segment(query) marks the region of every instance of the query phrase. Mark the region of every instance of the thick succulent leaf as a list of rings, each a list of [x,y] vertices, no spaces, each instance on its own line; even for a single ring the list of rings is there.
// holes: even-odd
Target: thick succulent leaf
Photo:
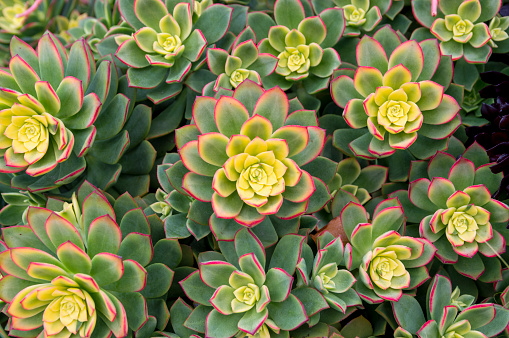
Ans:
[[[285,26],[291,29],[297,29],[300,23],[305,17],[304,9],[300,1],[296,0],[278,0],[274,6],[274,16],[277,24]]]
[[[308,319],[304,307],[301,302],[291,293],[288,298],[284,301],[280,303],[271,303],[267,306],[272,319],[279,328],[283,330],[292,330],[298,327]]]
[[[364,36],[358,44],[356,54],[357,58],[357,62],[359,66],[364,66],[377,68],[383,75],[389,68],[389,62],[386,53],[383,48],[381,44],[376,40],[368,36]]]
[[[220,4],[215,4],[206,8],[200,16],[194,26],[195,29],[199,29],[203,34],[206,40],[207,44],[211,44],[217,41],[223,37],[227,30],[229,26],[231,19],[233,8]]]

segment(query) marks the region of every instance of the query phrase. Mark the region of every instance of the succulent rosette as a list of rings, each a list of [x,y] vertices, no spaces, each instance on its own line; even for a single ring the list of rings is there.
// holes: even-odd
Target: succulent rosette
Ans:
[[[406,208],[406,213],[415,215],[410,220],[420,222],[420,235],[434,243],[437,249],[436,257],[444,264],[452,264],[459,273],[474,279],[480,278],[488,282],[496,281],[501,273],[501,265],[497,256],[505,252],[507,231],[505,227],[509,219],[509,206],[490,197],[496,190],[502,177],[502,174],[493,174],[489,169],[489,160],[483,148],[475,143],[457,160],[451,155],[440,152],[429,161],[428,170],[422,177],[411,182],[408,193],[408,198],[401,198]]]
[[[438,11],[438,15],[434,18],[431,13],[431,3],[420,0],[412,0],[412,7],[415,18],[424,26],[430,29],[431,33],[440,41],[440,50],[443,55],[451,55],[452,59],[456,60],[463,57],[468,63],[486,63],[492,52],[492,48],[488,42],[491,40],[490,29],[485,22],[490,20],[495,17],[501,6],[502,0],[494,0],[482,1],[476,0],[454,1],[447,1],[439,2]]]
[[[263,221],[267,215],[274,215],[283,219],[291,219],[303,214],[311,207],[310,199],[315,191],[326,189],[324,184],[299,167],[314,160],[320,152],[324,143],[324,130],[318,127],[313,111],[298,110],[289,115],[289,102],[285,93],[279,87],[266,91],[253,82],[247,80],[237,87],[232,96],[222,96],[218,99],[207,97],[198,97],[193,108],[193,117],[194,125],[183,127],[177,131],[176,141],[183,164],[188,171],[183,178],[182,187],[189,195],[203,202],[211,202],[215,216],[219,219],[233,219],[239,224],[251,227]],[[316,203],[324,205],[330,197],[326,191],[325,201]]]
[[[307,93],[314,93],[327,88],[333,71],[338,68],[341,63],[338,53],[332,47],[340,38],[344,28],[341,11],[334,9],[323,12],[318,16],[305,17],[305,12],[300,0],[284,1],[279,0],[275,2],[274,13],[276,25],[270,27],[268,38],[259,41],[260,52],[270,54],[278,58],[278,63],[274,74],[266,78],[262,78],[262,82],[267,89],[277,85],[286,90],[296,81],[302,81]],[[338,20],[334,26],[325,24],[332,19]],[[335,29],[340,31],[329,32],[329,29]],[[290,12],[292,17],[286,15]]]
[[[301,257],[297,266],[297,288],[292,291],[297,297],[310,296],[306,298],[312,300],[316,307],[324,307],[326,303],[330,308],[345,314],[348,307],[361,305],[361,300],[352,287],[356,281],[353,275],[348,270],[338,269],[343,260],[343,245],[340,237],[335,238],[330,232],[324,232],[316,239],[319,246],[318,251],[312,262]],[[319,322],[320,314],[313,314],[308,311],[308,316],[315,315],[314,321]]]
[[[493,49],[495,53],[505,52],[508,44],[507,40],[509,37],[508,32],[509,26],[509,17],[502,16],[497,15],[491,20],[488,27],[489,29],[491,39],[488,42]]]
[[[379,303],[385,300],[398,301],[403,294],[403,290],[414,289],[430,278],[426,266],[434,256],[436,249],[427,239],[415,238],[408,236],[402,236],[398,232],[405,222],[405,218],[402,207],[397,199],[388,199],[379,203],[375,210],[370,223],[366,210],[361,205],[351,202],[341,212],[340,219],[344,233],[348,242],[345,247],[344,256],[346,266],[349,271],[358,269],[356,276],[358,281],[355,286],[360,297],[369,303]]]
[[[190,3],[184,2],[178,3],[168,2],[168,7],[162,0],[140,0],[135,2],[133,6],[126,3],[120,6],[120,10],[126,20],[136,31],[131,37],[126,36],[116,41],[122,42],[115,55],[125,64],[129,67],[127,74],[129,81],[129,85],[138,88],[149,89],[148,98],[157,103],[166,100],[178,94],[182,89],[182,83],[205,51],[206,46],[218,41],[226,32],[230,21],[232,8],[218,4],[208,6],[200,15],[197,21],[193,24],[193,9]]]
[[[207,259],[208,252],[202,254],[199,266],[199,270],[192,273],[180,283],[187,296],[205,308],[196,308],[189,316],[184,324],[188,326],[192,324],[194,315],[206,318],[204,330],[205,336],[214,338],[235,336],[270,337],[270,331],[280,332],[295,329],[308,319],[304,306],[297,296],[290,293],[293,280],[292,276],[303,240],[302,236],[288,235],[287,241],[283,238],[275,250],[290,249],[292,263],[283,264],[287,269],[278,266],[283,261],[272,262],[267,266],[265,251],[258,238],[249,229],[243,228],[236,234],[234,242],[234,256],[228,255],[224,257],[217,253],[213,253],[214,260]],[[292,248],[290,243],[296,243],[297,247]],[[223,259],[232,260],[235,256],[235,260],[230,263]]]
[[[28,225],[4,228],[2,234],[8,249],[0,254],[0,268],[4,276],[0,281],[0,298],[7,303],[6,312],[10,317],[9,334],[27,337],[36,337],[41,334],[47,337],[89,337],[97,334],[106,336],[125,337],[133,330],[138,331],[149,320],[146,298],[158,298],[168,291],[173,273],[166,265],[159,263],[149,265],[153,255],[149,223],[140,209],[127,210],[124,214],[116,213],[104,194],[86,182],[82,186],[69,204],[64,204],[62,211],[56,212],[46,208],[30,207],[27,215]],[[147,281],[157,275],[168,277],[157,289],[145,288]],[[115,207],[124,208],[130,204],[126,195],[115,203]],[[116,221],[118,214],[120,227]]]
[[[458,113],[460,108],[454,97],[443,93],[450,82],[452,74],[452,63],[440,55],[436,41],[426,40],[419,43],[413,40],[403,42],[395,31],[387,27],[380,30],[372,37],[364,36],[357,46],[357,68],[354,75],[351,71],[334,79],[331,84],[332,96],[336,104],[344,109],[343,116],[348,125],[356,131],[347,131],[340,129],[334,133],[334,144],[343,152],[364,158],[371,159],[390,156],[398,150],[404,150],[418,158],[429,158],[437,150],[446,148],[448,139],[461,123]],[[393,48],[388,45],[388,40],[398,41],[398,45]],[[393,50],[388,57],[386,50]]]
[[[221,87],[227,89],[233,89],[237,87],[245,80],[248,79],[255,82],[261,86],[261,78],[268,76],[275,70],[278,60],[275,56],[265,53],[259,53],[258,48],[253,40],[237,41],[229,55],[225,50],[218,48],[208,48],[207,53],[207,61],[209,69],[218,77],[214,84],[214,91]]]
[[[324,10],[335,6],[343,9],[346,27],[343,36],[348,37],[354,37],[373,30],[378,25],[382,19],[382,16],[388,11],[391,6],[391,1],[385,0],[312,0],[314,9],[317,13],[321,13]]]
[[[412,337],[416,336],[420,338],[429,337],[495,337],[505,329],[504,323],[509,319],[509,311],[498,304],[486,303],[474,305],[468,304],[458,305],[454,299],[458,289],[452,290],[452,285],[450,279],[437,273],[428,288],[426,307],[427,311],[425,313],[417,300],[409,295],[404,295],[399,302],[392,302],[392,315],[399,325],[400,337]],[[471,303],[472,298],[466,303]]]
[[[96,67],[90,48],[84,40],[75,41],[68,54],[57,38],[48,32],[39,41],[37,52],[17,37],[13,37],[11,44],[12,59],[0,82],[3,99],[0,126],[0,146],[3,158],[0,162],[0,172],[7,174],[17,174],[11,178],[13,187],[34,192],[46,191],[70,183],[83,174],[93,183],[105,189],[120,181],[119,192],[127,191],[121,180],[129,181],[129,177],[119,178],[124,165],[123,174],[135,175],[138,181],[131,191],[135,194],[148,188],[148,174],[153,164],[155,152],[144,139],[148,132],[144,131],[150,124],[150,108],[140,105],[135,108],[128,97],[135,97],[136,91],[128,87],[124,76],[119,78],[111,56],[103,58]],[[145,164],[144,168],[137,165],[135,170],[124,155],[129,153],[141,156],[138,161]],[[144,180],[139,178],[140,173],[146,175]],[[138,131],[134,134],[135,120]]]

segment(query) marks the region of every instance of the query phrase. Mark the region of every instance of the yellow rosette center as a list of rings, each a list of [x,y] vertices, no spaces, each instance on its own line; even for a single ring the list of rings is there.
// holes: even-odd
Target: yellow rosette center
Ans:
[[[170,33],[158,33],[157,36],[158,43],[163,50],[167,53],[171,53],[176,52],[178,48],[182,45],[181,39],[178,36],[169,34]]]
[[[248,78],[250,74],[249,70],[243,69],[238,69],[234,71],[233,71],[230,77],[230,81],[231,85],[235,88]]]
[[[411,106],[407,102],[401,101],[395,101],[391,100],[387,101],[379,107],[378,114],[378,121],[382,126],[386,127],[387,131],[392,132],[401,131],[404,127],[408,121],[408,114],[410,110]]]
[[[234,295],[238,301],[250,306],[251,306],[255,305],[258,300],[260,300],[261,295],[260,292],[259,288],[256,284],[248,283],[248,285],[247,286],[243,286],[239,288],[234,291]]]
[[[9,6],[2,9],[2,17],[0,20],[0,27],[7,31],[12,33],[16,33],[23,25],[25,17],[17,17],[18,14],[22,14],[25,10],[24,6],[20,4],[14,4],[13,6]]]
[[[384,251],[372,259],[369,268],[369,275],[374,284],[384,290],[389,288],[399,289],[404,288],[406,283],[393,283],[394,279],[399,277],[406,280],[408,273],[404,265],[394,251]]]
[[[364,24],[366,21],[365,17],[366,13],[366,11],[353,5],[347,5],[343,7],[344,11],[344,15],[348,26],[358,26]]]

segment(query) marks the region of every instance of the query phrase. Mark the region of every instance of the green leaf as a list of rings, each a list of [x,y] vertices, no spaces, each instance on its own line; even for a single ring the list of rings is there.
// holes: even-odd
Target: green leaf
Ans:
[[[141,208],[137,208],[127,212],[123,217],[120,223],[120,229],[122,233],[122,239],[132,233],[137,233],[146,235],[150,235],[150,227],[147,219]]]
[[[309,319],[308,318],[302,304],[294,294],[290,294],[288,298],[284,301],[279,303],[271,302],[268,306],[269,313],[271,314],[271,317],[278,327],[283,330],[292,330],[296,328]]]
[[[283,25],[291,29],[297,29],[300,23],[305,17],[304,9],[302,5],[299,0],[280,0],[275,3],[274,9],[274,14],[275,20],[278,25]]]
[[[251,27],[255,34],[259,42],[263,39],[268,37],[270,27],[276,26],[276,24],[272,18],[267,14],[263,12],[249,12],[247,18],[247,26]]]
[[[195,271],[179,283],[182,288],[187,296],[195,302],[203,305],[210,306],[210,302],[209,301],[216,289],[210,287],[203,282],[200,276],[199,271]]]
[[[212,44],[214,43],[224,36],[229,26],[233,9],[230,7],[220,4],[213,4],[204,10],[197,21],[194,26],[195,29],[199,29],[203,34],[206,40],[207,44]]]
[[[127,322],[130,328],[136,331],[140,329],[148,319],[147,306],[146,301],[142,295],[138,293],[115,293],[116,298],[121,302],[126,312],[127,318]]]
[[[167,8],[162,1],[156,0],[135,0],[134,3],[134,11],[137,17],[144,25],[152,28],[158,32],[160,32],[159,23],[164,16],[168,14]]]
[[[201,333],[205,333],[205,325],[206,319],[213,308],[201,305],[198,305],[189,316],[184,323],[184,326],[188,328]]]
[[[23,93],[27,93],[35,97],[37,96],[35,89],[35,83],[40,80],[38,75],[27,62],[22,59],[18,54],[10,60],[9,65],[10,70],[16,81]]]
[[[163,264],[159,263],[148,265],[147,269],[147,285],[141,292],[142,295],[147,298],[154,298],[161,297],[168,292],[171,285],[174,273],[172,270]]]
[[[284,270],[291,275],[293,275],[300,257],[302,246],[304,242],[304,236],[289,234],[281,238],[276,246],[271,259],[270,263],[269,268],[280,268]]]
[[[92,267],[90,273],[91,277],[95,280],[98,285],[106,285],[118,281],[122,277],[123,273],[123,263],[122,258],[116,255],[108,253],[99,253],[92,258]]]
[[[104,289],[120,292],[137,292],[143,289],[146,285],[146,271],[138,262],[131,260],[124,260],[124,272],[121,279],[104,287]]]
[[[60,245],[57,249],[57,255],[59,259],[66,267],[70,271],[74,273],[80,273],[89,274],[91,269],[91,262],[90,257],[86,254],[84,250],[80,248],[73,243],[69,241]]]
[[[395,316],[399,325],[412,334],[416,334],[417,332],[426,321],[423,312],[419,303],[414,297],[404,294],[398,302],[391,302]]]
[[[131,259],[136,261],[143,266],[145,266],[149,263],[152,258],[152,246],[150,236],[138,233],[130,233],[122,240],[118,254],[120,256],[124,259]]]
[[[281,302],[287,299],[289,295],[293,281],[293,277],[287,272],[280,268],[271,268],[267,273],[265,283],[269,290],[271,302]]]
[[[326,301],[322,294],[315,289],[307,287],[297,288],[292,290],[292,294],[296,296],[304,306],[307,316],[309,317],[320,312],[321,311],[328,308],[329,306]]]
[[[206,322],[206,332],[207,336],[221,338],[228,338],[234,336],[238,331],[238,324],[241,319],[244,315],[244,313],[233,314],[229,315],[224,315],[213,309],[208,316]]]
[[[48,81],[53,88],[57,88],[64,76],[64,70],[62,60],[60,57],[59,52],[55,44],[51,39],[49,35],[43,35],[43,37],[39,40],[38,45],[38,54],[39,58],[40,74],[43,81]]]
[[[326,48],[333,47],[338,42],[340,38],[343,34],[345,28],[343,10],[339,8],[328,8],[321,12],[319,15],[322,20],[327,28],[327,34],[321,45],[322,48]]]
[[[252,253],[256,256],[257,260],[261,263],[262,267],[265,267],[266,259],[265,255],[265,251],[259,239],[253,233],[250,229],[244,228],[240,229],[235,236],[234,243],[236,252],[239,257],[245,254]]]

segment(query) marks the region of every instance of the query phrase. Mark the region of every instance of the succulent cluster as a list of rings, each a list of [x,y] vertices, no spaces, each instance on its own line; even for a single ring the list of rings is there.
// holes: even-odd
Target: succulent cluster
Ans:
[[[509,142],[508,94],[509,8],[502,0],[33,0],[0,0],[0,338],[14,337],[27,338],[294,338],[319,337],[472,338],[509,335]]]

